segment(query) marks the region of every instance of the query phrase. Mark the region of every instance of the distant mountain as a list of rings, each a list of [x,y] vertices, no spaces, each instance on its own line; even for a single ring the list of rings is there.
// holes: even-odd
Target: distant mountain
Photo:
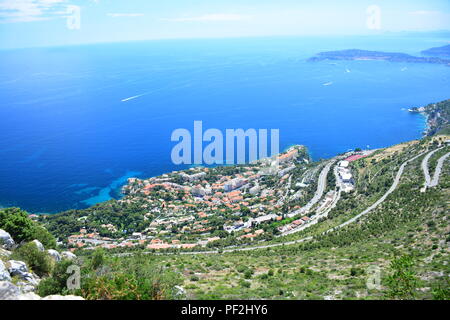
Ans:
[[[344,50],[323,52],[318,53],[317,55],[309,59],[308,61],[337,60],[379,60],[395,62],[422,63],[444,64],[450,67],[450,60],[437,57],[418,57],[403,53],[398,53],[375,51],[371,51],[355,49]]]
[[[446,57],[450,57],[450,45],[445,45],[447,46],[435,47],[422,51],[421,54],[429,56]]]

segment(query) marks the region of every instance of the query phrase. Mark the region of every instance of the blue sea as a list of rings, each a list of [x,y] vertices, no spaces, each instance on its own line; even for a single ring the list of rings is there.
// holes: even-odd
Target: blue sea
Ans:
[[[120,195],[120,188],[129,177],[148,177],[186,168],[172,164],[171,151],[175,143],[170,140],[172,131],[178,128],[193,129],[193,120],[202,120],[204,128],[233,129],[238,128],[279,129],[281,150],[293,144],[307,145],[314,159],[329,157],[352,148],[379,148],[421,137],[426,121],[421,115],[408,113],[405,109],[450,98],[450,68],[442,65],[397,63],[370,61],[307,62],[306,59],[321,51],[355,48],[371,50],[402,52],[419,55],[421,50],[447,44],[449,40],[436,37],[373,36],[369,37],[294,37],[186,40],[170,40],[11,50],[0,52],[0,206],[20,206],[30,212],[53,213],[69,209],[84,208]]]

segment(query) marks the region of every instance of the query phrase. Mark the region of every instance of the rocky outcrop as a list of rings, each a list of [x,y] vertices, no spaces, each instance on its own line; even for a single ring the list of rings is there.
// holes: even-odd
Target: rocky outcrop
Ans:
[[[57,262],[61,261],[61,256],[58,251],[52,249],[48,249],[50,250],[47,250],[47,252],[51,258]]]
[[[36,289],[41,279],[36,275],[30,271],[25,262],[16,260],[9,260],[5,263],[4,261],[8,259],[12,253],[11,251],[16,245],[9,233],[0,229],[0,256],[3,260],[0,259],[0,300],[85,300],[81,297],[71,295],[67,296],[53,295],[42,298],[34,292]],[[50,249],[46,252],[56,263],[64,259],[73,260],[77,258],[76,255],[69,251],[63,252],[61,255],[57,250]],[[41,242],[37,240],[32,241],[40,252],[45,252],[45,248]]]
[[[69,251],[64,251],[66,252],[62,252],[61,255],[63,259],[73,260],[77,258],[77,256],[76,255]]]
[[[21,287],[23,287],[26,291],[30,291],[33,289],[29,287],[31,286],[36,286],[38,285],[40,280],[37,276],[30,272],[29,271],[27,267],[25,262],[13,260],[9,260],[7,263],[8,270],[11,276],[16,276],[25,281],[21,283]]]
[[[57,295],[52,295],[45,297],[40,300],[83,300],[85,299],[79,296],[69,295],[65,296]]]
[[[9,272],[13,275],[20,275],[28,272],[28,269],[25,262],[13,260],[9,260],[7,264],[8,264],[8,268]]]
[[[5,259],[9,258],[12,253],[13,252],[0,248],[0,258],[5,258]]]
[[[57,295],[51,295],[43,298],[34,293],[26,293],[28,294],[24,294],[17,296],[15,300],[84,300],[84,298],[77,296],[69,295],[65,296]]]
[[[36,240],[31,241],[35,244],[39,251],[43,252],[44,250],[45,252],[45,249],[43,245],[40,241]]]
[[[19,296],[21,293],[19,288],[15,285],[8,281],[0,281],[0,300],[15,300],[15,297]]]
[[[15,285],[8,281],[0,281],[0,300],[84,300],[82,297],[70,295],[67,296],[55,295],[48,296],[43,298],[33,292],[29,292],[25,293],[21,292],[18,286]]]
[[[2,229],[0,229],[0,248],[6,249],[9,250],[15,245],[15,243],[13,239],[9,233]]]
[[[0,260],[0,281],[11,281],[11,277],[6,267],[3,262],[3,261]]]

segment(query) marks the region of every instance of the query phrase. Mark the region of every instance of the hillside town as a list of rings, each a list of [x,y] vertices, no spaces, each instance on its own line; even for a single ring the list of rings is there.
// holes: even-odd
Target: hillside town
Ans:
[[[269,240],[274,237],[299,231],[315,223],[333,207],[342,193],[353,192],[354,182],[351,170],[351,162],[367,156],[368,152],[351,152],[334,159],[319,172],[320,165],[312,165],[306,149],[302,146],[293,146],[270,161],[265,159],[246,165],[213,168],[195,167],[185,170],[147,179],[130,178],[123,188],[124,197],[117,201],[124,205],[138,205],[146,211],[144,218],[148,225],[145,229],[118,237],[108,237],[95,230],[80,229],[78,233],[70,235],[67,239],[67,243],[71,250],[78,248],[93,249],[101,247],[106,249],[144,247],[150,250],[169,249],[189,249],[216,246],[226,239],[244,243],[256,240]],[[328,172],[336,176],[336,187],[323,194],[317,195],[316,184],[323,184]],[[119,234],[123,231],[113,224],[102,224],[101,228],[113,234]],[[272,170],[267,174],[268,165]],[[330,170],[332,163],[335,170]]]

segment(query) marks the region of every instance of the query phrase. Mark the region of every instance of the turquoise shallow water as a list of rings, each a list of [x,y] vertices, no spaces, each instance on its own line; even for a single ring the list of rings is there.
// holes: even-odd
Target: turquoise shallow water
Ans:
[[[320,51],[356,48],[371,50],[396,51],[417,54],[423,49],[444,44],[449,39],[381,37],[349,37],[345,38],[274,38],[160,41],[4,51],[0,53],[0,203],[4,206],[20,206],[32,212],[55,212],[71,208],[81,208],[110,199],[130,176],[147,177],[185,168],[171,164],[170,152],[174,144],[170,140],[172,130],[179,128],[193,129],[193,120],[202,120],[204,128],[280,129],[281,150],[293,144],[306,144],[315,159],[328,157],[355,147],[382,147],[420,137],[425,125],[423,116],[408,113],[405,109],[449,98],[450,86],[450,68],[440,65],[396,63],[373,61],[306,62],[307,58]]]

